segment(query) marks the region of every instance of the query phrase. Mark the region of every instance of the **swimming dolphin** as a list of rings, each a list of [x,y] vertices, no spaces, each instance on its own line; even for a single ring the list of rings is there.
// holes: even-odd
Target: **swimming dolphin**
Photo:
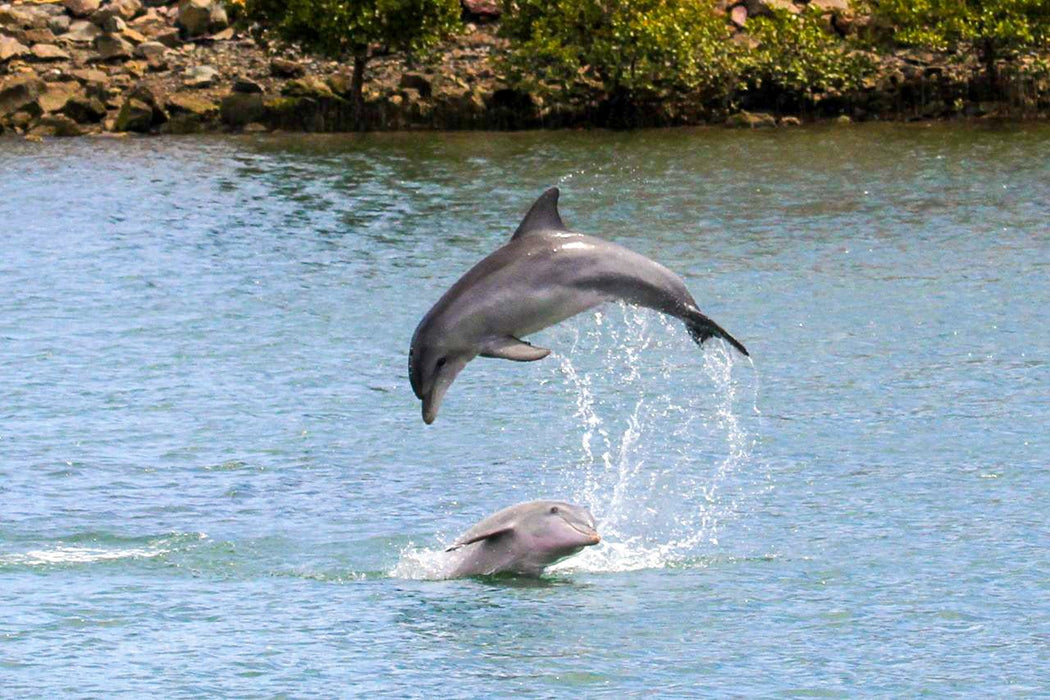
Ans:
[[[542,500],[522,503],[501,510],[487,517],[469,529],[447,548],[445,552],[453,552],[446,577],[451,578],[508,573],[530,576],[539,576],[545,568],[590,546],[600,543],[600,537],[595,528],[595,521],[588,509],[563,502]]]
[[[463,367],[478,355],[524,362],[545,358],[551,351],[525,342],[521,338],[613,299],[657,310],[682,320],[698,345],[711,337],[723,338],[744,355],[749,355],[745,347],[700,310],[682,280],[664,266],[612,242],[569,231],[563,223],[557,209],[559,190],[553,187],[539,197],[507,243],[474,266],[449,289],[421,320],[412,338],[409,357],[410,381],[415,394],[422,402],[422,418],[428,425],[434,421],[445,393]]]

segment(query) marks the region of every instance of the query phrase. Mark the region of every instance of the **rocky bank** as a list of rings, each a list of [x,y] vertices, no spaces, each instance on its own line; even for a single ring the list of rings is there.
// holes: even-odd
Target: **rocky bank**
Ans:
[[[350,66],[305,55],[258,29],[230,23],[237,8],[215,0],[23,0],[0,6],[0,132],[31,138],[122,133],[190,133],[204,131],[345,131],[355,127],[349,96]],[[506,86],[499,78],[494,61],[508,46],[497,34],[499,7],[493,0],[464,0],[464,30],[424,63],[411,63],[402,55],[374,58],[367,70],[363,127],[378,130],[423,129],[504,129],[610,125],[608,104],[562,105]],[[877,56],[879,72],[860,93],[832,98],[802,117],[853,120],[1038,115],[1050,111],[1049,91],[1022,86],[1016,100],[993,104],[974,100],[975,67],[927,52],[899,51]],[[736,113],[700,112],[681,104],[654,105],[635,118],[639,125],[666,125],[717,122],[731,126],[754,127],[799,124],[798,114],[779,113],[782,105],[757,97]],[[799,12],[806,4],[819,7],[830,30],[842,34],[873,29],[850,11],[847,0],[738,0],[720,5],[741,39],[746,41],[747,19],[777,6]]]

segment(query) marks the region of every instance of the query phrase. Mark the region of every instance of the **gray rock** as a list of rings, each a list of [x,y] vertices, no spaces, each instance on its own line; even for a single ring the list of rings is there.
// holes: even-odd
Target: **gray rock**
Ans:
[[[165,54],[169,51],[168,47],[161,43],[156,41],[149,41],[139,44],[134,51],[135,55],[148,60],[163,58]]]
[[[117,117],[115,127],[116,131],[146,133],[151,129],[153,121],[153,110],[151,106],[139,100],[129,97],[124,103]]]
[[[745,0],[744,4],[746,5],[749,16],[767,16],[773,14],[773,10],[783,10],[793,14],[799,14],[802,10],[790,0]]]
[[[102,27],[107,33],[119,33],[124,32],[127,28],[127,22],[117,15],[110,15],[103,20]]]
[[[142,9],[142,3],[138,0],[112,0],[90,15],[90,20],[100,26],[104,26],[106,21],[111,17],[118,17],[126,22],[131,20],[139,14]]]
[[[68,82],[47,82],[35,101],[44,113],[61,111],[72,97],[82,94],[82,90],[78,82],[72,81]]]
[[[183,74],[184,79],[183,84],[187,87],[198,89],[212,86],[217,80],[219,73],[214,67],[205,65],[189,67]]]
[[[10,28],[37,29],[46,29],[52,16],[48,11],[39,6],[27,5],[0,5],[0,25]]]
[[[72,22],[67,33],[62,35],[60,38],[68,42],[77,43],[92,43],[102,34],[102,30],[92,22],[84,20],[80,20]]]
[[[294,61],[280,58],[273,58],[270,63],[270,70],[272,75],[285,78],[295,78],[305,75],[306,70],[304,66]]]
[[[179,30],[174,28],[172,28],[160,32],[154,35],[153,39],[158,42],[161,43],[170,48],[177,48],[182,42]]]
[[[37,98],[44,89],[45,83],[35,76],[18,76],[0,83],[0,116],[5,116],[16,112],[30,106]]]
[[[64,34],[69,30],[72,20],[68,15],[62,14],[64,15],[56,15],[50,19],[48,27],[55,35]]]
[[[235,80],[233,87],[233,91],[237,93],[250,94],[259,94],[263,93],[263,88],[259,83],[247,78],[240,77]]]
[[[201,97],[193,93],[179,92],[170,96],[167,101],[167,105],[172,115],[185,114],[191,114],[203,119],[211,118],[217,116],[219,112],[219,106],[210,100]]]
[[[430,80],[423,75],[418,73],[403,73],[400,79],[399,87],[412,89],[416,90],[421,98],[428,99],[432,96],[432,85]]]
[[[70,98],[62,109],[62,113],[66,115],[78,123],[83,124],[91,124],[100,122],[106,115],[107,111],[102,102],[98,99],[93,97],[79,96],[75,96]]]
[[[729,127],[740,128],[767,128],[776,126],[776,120],[771,114],[763,113],[754,113],[743,111],[732,115],[726,119],[725,125]]]
[[[0,63],[3,63],[11,59],[26,55],[30,52],[29,48],[24,45],[12,37],[0,35]]]
[[[461,0],[461,5],[468,19],[481,23],[497,20],[501,15],[501,8],[499,3],[495,0]]]
[[[64,0],[64,6],[72,16],[80,18],[87,17],[99,9],[100,4],[99,0]]]
[[[71,59],[70,55],[55,45],[49,44],[37,44],[32,47],[31,51],[36,60],[43,61],[56,61],[67,60]]]
[[[221,100],[220,110],[222,121],[230,126],[240,128],[250,123],[260,121],[265,117],[266,111],[262,94],[232,93]]]
[[[126,59],[132,57],[133,47],[130,43],[119,36],[110,34],[102,34],[95,39],[95,48],[98,53],[101,60]]]
[[[748,13],[747,7],[744,5],[738,5],[731,8],[730,13],[730,21],[739,28],[743,28],[746,24]]]
[[[220,31],[228,26],[229,22],[225,11],[220,2],[213,0],[181,0],[178,6],[176,24],[185,31],[186,35],[192,37]]]
[[[70,137],[83,135],[84,131],[78,123],[65,114],[49,114],[42,117],[38,123],[41,126],[50,128],[55,136],[62,137]]]

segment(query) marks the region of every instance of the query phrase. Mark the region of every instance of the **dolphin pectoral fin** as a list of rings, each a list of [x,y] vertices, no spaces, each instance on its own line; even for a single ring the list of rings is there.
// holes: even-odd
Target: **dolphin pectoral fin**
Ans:
[[[514,528],[509,526],[483,532],[472,536],[466,539],[458,540],[444,550],[447,552],[455,550],[467,545],[487,539],[493,539],[512,532]]]
[[[543,193],[532,206],[512,236],[512,241],[534,232],[547,231],[563,231],[567,230],[559,215],[557,205],[560,190],[556,187],[552,187]]]
[[[698,310],[691,310],[690,314],[684,319],[688,329],[694,341],[699,345],[711,337],[717,337],[726,341],[745,356],[749,357],[749,353],[743,344],[737,340],[715,322]]]
[[[549,355],[551,351],[545,348],[535,346],[509,335],[508,337],[497,339],[487,344],[479,354],[483,357],[498,358],[521,362],[537,361]]]

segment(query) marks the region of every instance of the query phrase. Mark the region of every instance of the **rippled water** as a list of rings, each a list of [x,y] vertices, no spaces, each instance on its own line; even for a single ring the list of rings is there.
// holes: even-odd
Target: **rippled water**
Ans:
[[[875,126],[840,130],[405,135],[0,142],[0,686],[4,695],[481,695],[908,694],[1050,694],[1050,303],[1050,129]],[[680,271],[705,311],[750,347],[753,365],[714,343],[700,353],[680,324],[614,304],[534,336],[556,354],[531,365],[478,359],[456,380],[434,425],[424,427],[405,372],[408,341],[420,316],[464,270],[508,237],[533,198],[552,183],[562,186],[562,216],[577,229],[615,239]],[[604,541],[539,580],[431,580],[443,545],[490,511],[533,497],[585,503],[598,516]]]

